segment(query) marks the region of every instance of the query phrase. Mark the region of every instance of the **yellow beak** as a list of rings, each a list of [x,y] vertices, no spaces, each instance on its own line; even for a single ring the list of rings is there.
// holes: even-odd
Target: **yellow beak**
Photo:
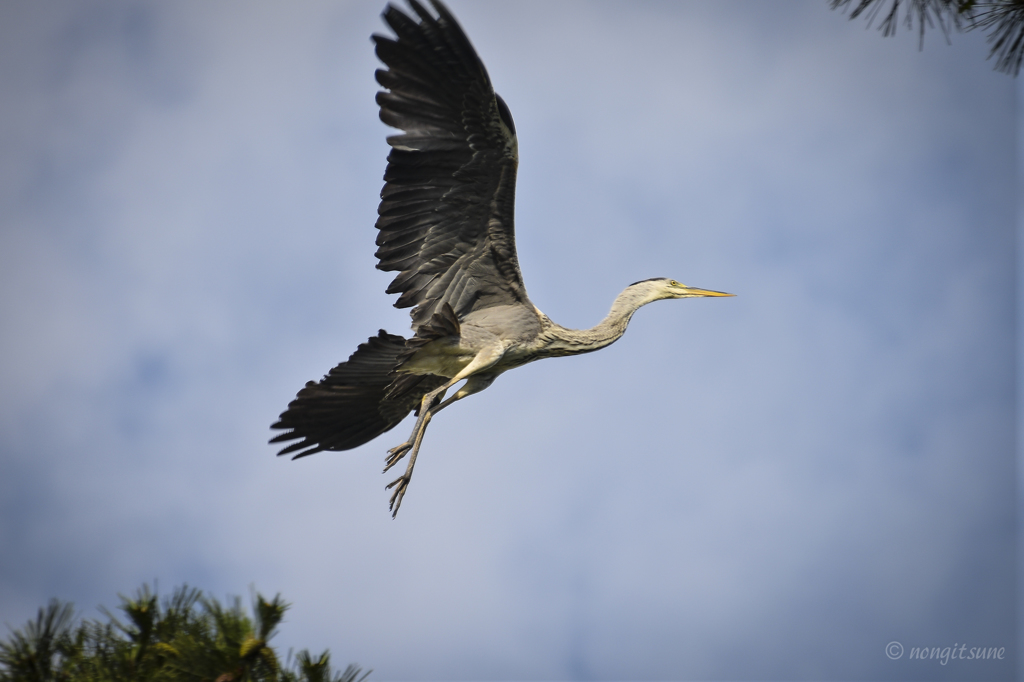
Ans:
[[[686,295],[696,297],[725,297],[736,296],[733,294],[690,287],[685,287]]]

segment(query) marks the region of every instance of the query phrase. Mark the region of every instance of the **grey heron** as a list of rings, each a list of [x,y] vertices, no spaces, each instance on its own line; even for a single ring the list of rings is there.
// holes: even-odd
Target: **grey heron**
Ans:
[[[515,249],[513,220],[518,148],[513,118],[505,102],[495,93],[484,65],[451,12],[439,0],[430,0],[434,13],[415,0],[408,0],[415,17],[388,4],[382,16],[396,37],[373,35],[377,56],[387,68],[376,70],[381,121],[404,132],[387,138],[390,147],[376,225],[378,269],[398,273],[386,291],[400,295],[394,306],[411,309],[413,337],[407,339],[381,330],[318,382],[309,381],[271,428],[283,430],[270,443],[294,441],[278,453],[295,459],[326,450],[347,450],[364,444],[398,425],[412,411],[418,415],[409,440],[387,451],[384,472],[408,456],[406,471],[385,488],[394,489],[388,506],[395,518],[407,491],[426,428],[436,414],[457,401],[489,387],[501,373],[540,359],[587,353],[606,347],[622,336],[632,316],[642,305],[665,299],[732,295],[686,286],[669,278],[652,278],[629,285],[615,300],[607,317],[590,330],[573,330],[554,323],[528,299]],[[464,380],[463,386],[445,400],[445,393]]]

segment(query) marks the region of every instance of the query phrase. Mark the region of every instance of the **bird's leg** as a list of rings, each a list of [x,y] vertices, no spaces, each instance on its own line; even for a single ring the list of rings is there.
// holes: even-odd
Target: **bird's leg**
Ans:
[[[389,503],[389,511],[392,511],[392,517],[395,518],[409,484],[414,466],[426,427],[433,415],[428,412],[426,417],[419,422],[420,428],[414,438],[411,447],[411,453],[406,471],[403,475],[396,479],[386,486],[386,490],[396,486]]]
[[[387,485],[386,489],[396,488],[388,505],[394,519],[395,518],[410,481],[420,445],[427,426],[433,415],[454,402],[488,387],[497,378],[495,374],[486,373],[487,369],[495,364],[500,357],[504,349],[499,346],[481,352],[461,371],[446,384],[426,394],[421,401],[419,417],[408,441],[390,450],[386,462],[385,472],[407,454],[411,454],[405,473]],[[434,402],[455,384],[464,379],[468,379],[463,387],[452,396],[434,406]]]
[[[411,453],[405,473],[386,486],[386,490],[397,486],[390,500],[389,509],[395,518],[409,483],[418,453],[426,428],[434,414],[458,400],[484,388],[492,382],[494,378],[484,381],[474,381],[478,377],[471,377],[464,387],[451,397],[435,406],[432,404],[448,389],[447,385],[424,396],[421,402],[420,414],[409,441],[389,451],[384,473],[406,454]],[[479,388],[471,389],[471,385],[479,385]]]
[[[411,452],[406,471],[403,475],[386,486],[386,490],[397,486],[388,505],[394,519],[396,515],[409,484],[416,459],[426,428],[434,414],[457,401],[472,394],[480,391],[487,387],[494,381],[495,375],[473,375],[462,388],[449,398],[433,407],[429,406],[438,396],[425,395],[421,404],[421,413],[409,441],[388,452],[393,453],[401,449],[398,455],[390,454],[388,459],[389,463],[385,471],[407,453]]]
[[[382,473],[386,473],[391,468],[411,450],[418,433],[422,438],[422,432],[425,428],[424,419],[427,412],[430,406],[443,397],[449,386],[445,385],[431,393],[425,395],[421,402],[416,423],[408,440],[400,445],[390,449],[386,458],[386,465]]]

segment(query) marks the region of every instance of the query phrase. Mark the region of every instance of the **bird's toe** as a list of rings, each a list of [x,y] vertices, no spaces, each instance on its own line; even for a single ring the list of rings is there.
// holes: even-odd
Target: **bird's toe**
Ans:
[[[396,517],[403,498],[408,486],[409,480],[408,476],[404,475],[396,479],[386,486],[386,490],[395,487],[394,493],[393,493],[389,503],[389,510],[392,511],[392,518]]]
[[[412,442],[407,442],[389,450],[386,459],[386,465],[382,473],[386,472],[391,468],[407,454],[412,447]]]

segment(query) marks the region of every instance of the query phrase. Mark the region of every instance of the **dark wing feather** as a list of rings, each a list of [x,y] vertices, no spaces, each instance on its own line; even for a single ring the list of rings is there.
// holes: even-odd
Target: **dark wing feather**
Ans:
[[[395,307],[412,307],[413,329],[429,322],[446,302],[461,320],[471,311],[499,305],[529,304],[515,250],[513,222],[517,147],[513,123],[506,104],[495,94],[483,64],[453,16],[439,1],[431,0],[437,18],[415,0],[409,2],[419,21],[390,5],[382,15],[397,37],[374,36],[377,55],[388,68],[377,71],[377,81],[387,90],[377,93],[381,121],[405,132],[387,139],[391,147],[379,209],[377,246],[378,269],[399,272],[386,291],[401,294]]]
[[[294,459],[325,450],[347,450],[363,444],[397,425],[411,411],[417,408],[423,395],[446,382],[447,378],[430,375],[400,376],[400,390],[393,390],[387,396],[389,386],[397,379],[393,372],[400,355],[406,351],[406,339],[380,330],[379,334],[358,347],[348,360],[336,366],[319,382],[309,381],[271,428],[287,431],[272,438],[271,443],[298,441],[283,448],[278,455],[295,453]]]

